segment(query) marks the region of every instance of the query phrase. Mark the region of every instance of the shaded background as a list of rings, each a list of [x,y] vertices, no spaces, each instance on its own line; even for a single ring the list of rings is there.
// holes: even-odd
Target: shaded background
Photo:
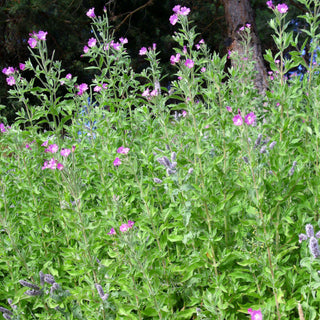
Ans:
[[[228,36],[222,1],[216,0],[113,0],[109,1],[99,0],[0,0],[0,70],[9,66],[17,67],[19,63],[28,59],[29,55],[27,41],[31,32],[43,30],[48,32],[47,41],[50,52],[55,51],[55,60],[61,60],[63,68],[74,75],[78,76],[78,83],[85,82],[90,82],[91,74],[86,71],[87,59],[79,57],[83,52],[83,47],[91,36],[90,29],[90,20],[86,15],[87,10],[94,7],[96,15],[102,15],[104,5],[108,12],[110,23],[114,28],[116,38],[127,37],[129,42],[126,46],[131,57],[134,70],[139,71],[147,65],[144,59],[137,54],[142,46],[151,46],[153,42],[157,43],[157,50],[161,50],[160,59],[164,74],[172,75],[173,69],[169,62],[175,44],[172,39],[173,30],[177,30],[177,26],[172,26],[169,21],[173,6],[178,4],[192,8],[189,18],[193,20],[199,34],[198,40],[204,39],[212,51],[216,51],[223,55],[227,53]],[[273,17],[272,11],[266,7],[265,0],[254,0],[250,1],[257,27],[257,31],[262,45],[262,52],[269,48],[275,50],[268,21]],[[10,88],[6,82],[6,77],[1,73],[0,82],[0,104],[8,106],[1,112],[1,116],[6,118],[9,124],[14,121],[17,102],[8,98],[7,92]],[[289,15],[292,19],[291,27],[296,29],[298,20],[293,18],[303,13],[303,8],[293,1],[286,1],[290,8]],[[170,75],[165,81],[170,81]],[[164,87],[168,83],[162,83]]]

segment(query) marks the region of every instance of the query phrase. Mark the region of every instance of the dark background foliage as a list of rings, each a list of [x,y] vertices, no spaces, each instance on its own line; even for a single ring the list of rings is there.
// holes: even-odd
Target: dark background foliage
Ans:
[[[170,55],[174,53],[172,37],[175,27],[171,26],[168,19],[172,13],[172,7],[178,3],[191,8],[190,18],[195,22],[199,36],[199,40],[203,38],[212,50],[216,51],[223,55],[227,53],[227,46],[226,22],[224,16],[224,8],[219,0],[189,0],[185,1],[173,0],[111,0],[107,2],[103,0],[85,0],[81,1],[67,0],[0,0],[0,69],[10,66],[17,67],[19,63],[28,59],[29,55],[27,43],[29,32],[43,30],[48,32],[47,40],[50,52],[55,51],[55,59],[61,60],[66,71],[78,76],[78,82],[90,82],[91,74],[84,70],[88,62],[80,57],[83,51],[83,47],[91,36],[90,29],[90,20],[86,15],[87,10],[94,7],[97,15],[102,14],[103,7],[107,7],[110,23],[114,27],[115,37],[127,37],[129,41],[126,47],[133,60],[133,68],[138,71],[145,67],[145,60],[137,54],[142,46],[149,46],[157,42],[157,49],[161,51],[160,58],[164,73],[169,75],[172,71],[169,61]],[[264,0],[252,0],[251,4],[255,17],[258,32],[262,45],[262,52],[268,48],[273,48],[273,42],[268,24],[268,20],[272,17],[272,12],[267,7]],[[0,103],[9,107],[1,111],[2,117],[6,117],[9,123],[13,122],[16,108],[18,108],[17,102],[9,99],[7,92],[9,88],[4,76],[0,76]],[[295,17],[303,11],[295,1],[290,1],[290,16]],[[166,86],[171,77],[169,77],[161,84]]]

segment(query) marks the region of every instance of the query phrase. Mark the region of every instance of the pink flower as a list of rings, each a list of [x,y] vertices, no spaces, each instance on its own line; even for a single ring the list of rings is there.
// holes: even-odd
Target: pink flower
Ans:
[[[77,94],[80,95],[81,95],[88,89],[88,85],[85,83],[83,83],[78,86],[78,90],[79,90]]]
[[[96,41],[98,41],[94,38],[90,38],[88,41],[88,46],[91,48],[95,46],[96,46]]]
[[[62,155],[60,156],[67,157],[71,152],[71,150],[66,148],[67,149],[62,149],[60,153]]]
[[[183,110],[182,111],[182,116],[185,117],[187,116],[187,111]]]
[[[158,91],[159,90],[155,89],[150,92],[150,96],[152,96],[153,97],[158,95]]]
[[[135,223],[136,222],[134,222],[130,220],[129,219],[127,224],[129,228],[132,228]]]
[[[7,67],[9,68],[5,68],[2,70],[2,74],[3,73],[8,76],[12,74],[13,72],[14,74],[14,70],[15,71],[13,67]]]
[[[128,154],[128,153],[130,149],[131,148],[126,148],[122,146],[117,149],[117,153],[124,154]]]
[[[278,11],[282,14],[287,12],[288,10],[288,6],[285,4],[278,4],[276,8],[277,8]]]
[[[259,310],[252,310],[252,308],[250,308],[249,307],[248,312],[251,316],[251,320],[262,320],[263,318],[260,308]]]
[[[68,73],[65,78],[69,80],[71,80],[72,76],[70,73]]]
[[[181,55],[178,53],[174,56],[173,54],[170,58],[170,62],[173,66],[175,63],[178,63],[180,59]]]
[[[95,13],[94,12],[95,8],[94,7],[90,9],[89,9],[86,14],[89,18],[94,18],[95,17]]]
[[[15,80],[13,76],[11,76],[6,79],[8,85],[11,86],[15,85]]]
[[[185,66],[189,67],[187,68],[192,68],[194,65],[194,61],[190,59],[187,59],[184,64],[185,64]]]
[[[187,16],[190,12],[190,8],[185,7],[181,7],[179,11],[179,14],[182,15]]]
[[[88,46],[84,46],[83,49],[84,53],[87,53],[89,51],[89,47]]]
[[[116,157],[113,163],[114,166],[119,166],[121,163],[121,159],[120,159],[117,157]]]
[[[40,145],[46,147],[48,146],[48,140],[45,141]]]
[[[206,71],[206,68],[204,67],[202,67],[200,71],[202,72],[202,73]]]
[[[239,31],[244,31],[244,26],[243,26],[241,27],[240,27]]]
[[[233,118],[234,125],[235,124],[237,126],[241,126],[243,124],[243,120],[241,115],[239,114],[237,115]]]
[[[252,112],[251,112],[245,116],[245,121],[247,125],[251,125],[254,124],[254,123],[256,119],[256,115]]]
[[[0,130],[2,133],[6,132],[6,129],[3,123],[0,123]]]
[[[19,63],[19,68],[22,72],[25,68],[25,64],[21,63]]]
[[[106,233],[109,235],[115,235],[116,233],[114,228],[112,228],[111,227],[110,232]]]
[[[272,0],[267,1],[266,3],[268,7],[268,8],[273,9],[275,8],[273,4]]]
[[[175,25],[178,21],[178,16],[176,15],[171,15],[169,19],[170,23],[173,25]]]
[[[120,227],[120,231],[122,232],[126,232],[129,228],[128,224],[122,224]]]
[[[251,24],[246,24],[247,29],[248,28],[251,28]]]
[[[181,6],[179,5],[175,5],[177,6],[174,6],[172,10],[174,10],[172,11],[178,14],[180,10]]]
[[[228,112],[232,112],[232,108],[230,106],[226,106],[226,108]]]
[[[46,41],[44,40],[46,40],[46,36],[48,33],[49,32],[39,31],[36,35],[36,37],[40,40]]]
[[[56,153],[59,149],[57,145],[56,144],[53,144],[49,145],[48,149],[45,149],[45,152],[54,153]]]
[[[57,165],[57,169],[61,171],[64,167],[63,164],[59,163]]]
[[[34,38],[29,38],[28,43],[31,48],[35,48],[37,44],[37,40]]]
[[[95,92],[100,92],[102,89],[103,88],[99,86],[95,86],[94,89]]]
[[[120,37],[122,38],[119,38],[120,43],[125,44],[129,43],[128,42],[128,39],[126,38]]]
[[[43,166],[42,169],[42,170],[46,169],[50,169],[55,170],[57,167],[57,162],[53,157],[51,160],[47,161],[45,161]]]
[[[139,55],[143,56],[141,55],[146,55],[147,51],[147,48],[146,47],[142,47],[139,52]]]
[[[142,94],[143,97],[147,97],[150,96],[150,92],[148,87]]]
[[[112,46],[114,50],[120,50],[120,44],[121,43],[117,42],[112,41],[110,44],[110,46]]]

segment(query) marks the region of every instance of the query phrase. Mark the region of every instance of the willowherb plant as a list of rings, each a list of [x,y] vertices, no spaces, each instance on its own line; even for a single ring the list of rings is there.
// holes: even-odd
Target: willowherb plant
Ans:
[[[0,294],[0,309],[5,319],[21,319],[36,314],[41,319],[130,319],[231,319],[294,318],[299,307],[303,308],[306,318],[314,319],[314,314],[319,312],[316,298],[319,276],[316,270],[319,254],[318,240],[320,232],[315,233],[310,221],[318,221],[319,171],[318,147],[319,141],[317,79],[318,65],[307,65],[310,74],[302,80],[286,79],[288,72],[301,61],[299,51],[287,61],[283,55],[289,44],[298,44],[298,40],[286,31],[288,6],[267,2],[276,17],[271,22],[279,52],[273,56],[268,50],[266,57],[270,64],[269,87],[265,95],[260,95],[254,83],[254,63],[249,49],[251,25],[240,26],[238,34],[244,55],[236,50],[230,53],[233,66],[226,70],[225,65],[228,58],[211,52],[189,22],[190,9],[180,5],[175,6],[169,21],[176,30],[173,37],[176,42],[170,61],[176,72],[169,94],[160,84],[163,78],[156,44],[140,49],[139,54],[148,61],[148,67],[139,74],[133,71],[125,46],[128,40],[124,38],[114,39],[105,8],[101,17],[92,8],[86,12],[92,23],[92,34],[84,47],[83,58],[88,58],[96,74],[90,83],[80,83],[48,55],[44,30],[31,34],[28,43],[32,59],[21,65],[19,71],[10,66],[3,70],[12,94],[24,104],[19,120],[11,128],[0,124],[0,147],[5,149],[6,156],[0,157],[0,211],[0,244],[2,252],[1,279],[5,288]],[[305,16],[316,42],[318,36],[316,32],[318,2],[300,1],[314,17]],[[299,242],[308,241],[306,257],[301,260],[296,245],[296,230],[306,225],[306,234],[299,234]],[[309,277],[292,266],[298,261],[311,272]],[[46,121],[52,131],[43,133],[35,130]],[[23,78],[24,69],[35,73],[29,82]],[[37,95],[38,105],[30,105],[30,95]],[[6,295],[10,292],[14,299],[7,308]],[[39,283],[33,278],[34,270],[40,270]],[[64,96],[60,96],[61,85],[69,92]],[[62,127],[66,133],[63,140],[60,135]],[[165,146],[162,151],[155,146]]]

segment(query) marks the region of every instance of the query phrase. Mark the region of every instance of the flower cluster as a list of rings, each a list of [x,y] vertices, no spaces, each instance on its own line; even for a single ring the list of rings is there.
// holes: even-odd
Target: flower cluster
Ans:
[[[127,231],[132,228],[133,228],[133,227],[135,223],[134,221],[128,220],[128,222],[123,224],[119,227],[120,232],[122,232],[122,233]],[[111,227],[110,232],[106,233],[109,235],[115,235],[116,233],[115,229]]]
[[[280,13],[283,14],[287,12],[288,10],[288,6],[285,4],[279,4],[275,7],[272,1],[273,0],[270,0],[266,2],[266,3],[268,7],[269,8],[273,10],[277,9],[276,10]]]
[[[54,170],[56,169],[61,170],[64,168],[63,164],[59,163],[55,158],[51,158],[49,161],[45,161],[43,166],[42,169],[42,170],[49,169]],[[57,144],[51,144],[48,146],[48,139],[41,144],[41,146],[46,147],[47,147],[44,151],[46,153],[57,153],[59,150],[59,148]],[[64,148],[61,149],[60,153],[62,157],[68,157],[72,150],[73,153],[75,149],[75,146],[73,146],[72,149]]]
[[[173,25],[174,25],[178,22],[179,16],[179,15],[186,16],[190,13],[190,8],[184,7],[179,6],[181,5],[175,5],[177,6],[173,7],[173,12],[176,14],[171,15],[169,19],[170,23]]]
[[[245,116],[245,123],[248,125],[253,125],[255,123],[256,119],[256,115],[252,112],[251,112]],[[240,111],[237,112],[239,112],[233,119],[234,125],[239,126],[241,126],[243,123],[243,119]],[[230,113],[231,111],[229,110],[233,110],[229,107],[227,107],[227,109]]]
[[[30,38],[28,39],[28,43],[31,48],[35,48],[36,47],[39,40],[42,41],[46,41],[46,37],[48,33],[49,32],[39,31],[38,33],[34,32],[29,34]]]
[[[320,257],[320,252],[317,238],[318,240],[320,237],[320,231],[318,231],[314,236],[314,229],[312,225],[311,224],[307,224],[305,228],[306,230],[306,234],[299,234],[299,243],[301,243],[309,238],[309,250],[315,259],[316,258]]]

